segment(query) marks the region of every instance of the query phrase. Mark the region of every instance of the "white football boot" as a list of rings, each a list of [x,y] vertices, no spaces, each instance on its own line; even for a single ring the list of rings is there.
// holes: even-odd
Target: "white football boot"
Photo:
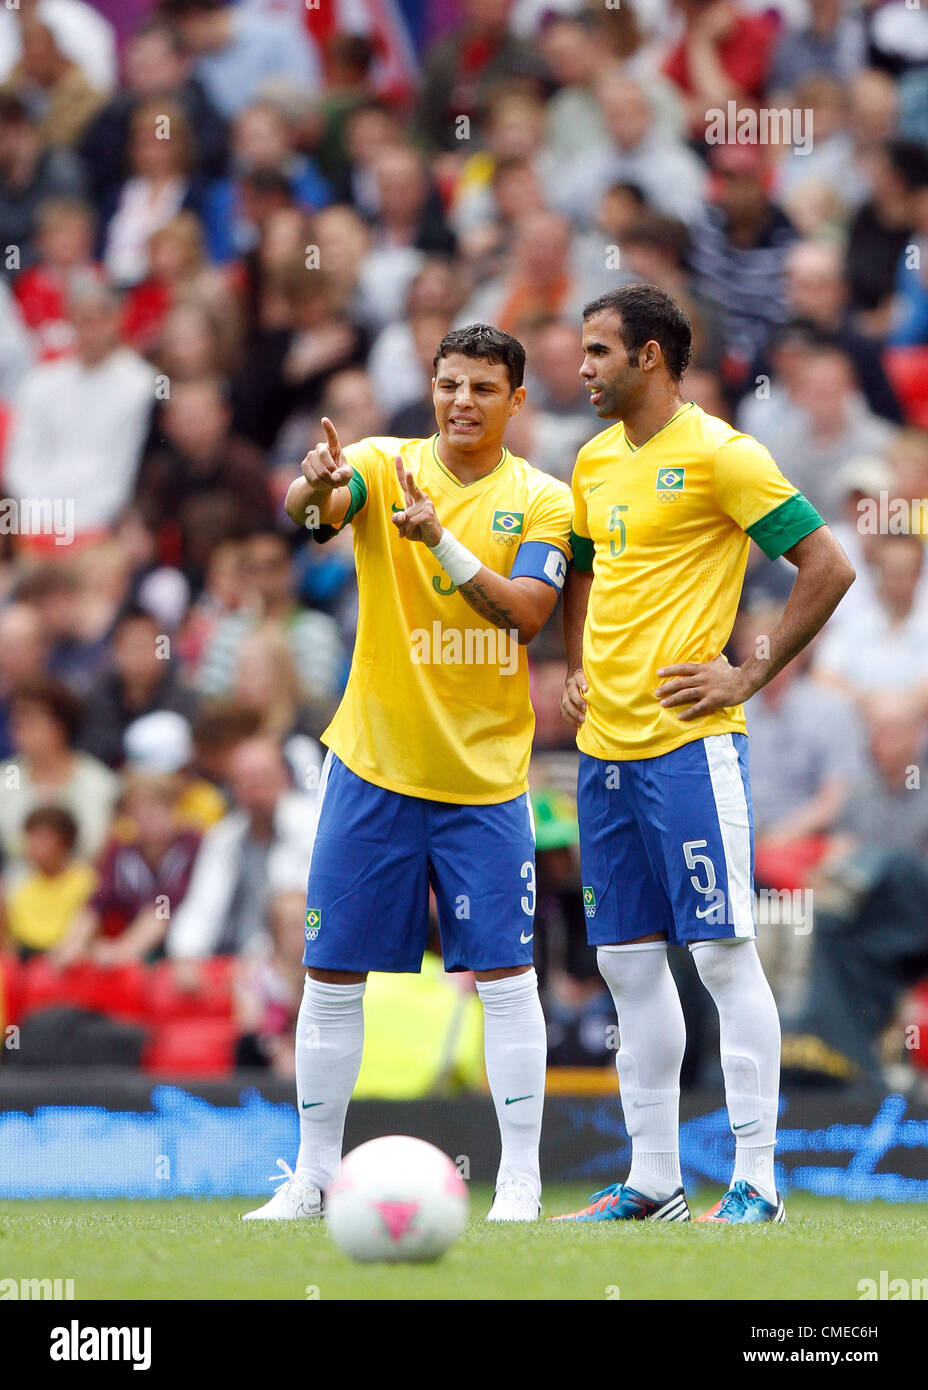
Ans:
[[[538,1220],[540,1211],[540,1201],[535,1188],[523,1179],[509,1178],[503,1180],[496,1189],[494,1201],[486,1220],[492,1222],[530,1222]]]
[[[271,1176],[270,1180],[279,1184],[270,1200],[261,1207],[242,1215],[242,1221],[279,1221],[320,1218],[322,1214],[322,1192],[304,1178],[293,1172],[283,1159],[277,1158],[277,1166],[282,1172]]]

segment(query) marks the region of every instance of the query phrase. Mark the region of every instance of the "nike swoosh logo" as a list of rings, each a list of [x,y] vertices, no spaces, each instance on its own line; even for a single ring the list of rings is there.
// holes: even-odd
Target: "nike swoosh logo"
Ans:
[[[391,503],[391,511],[394,513],[404,510],[404,507],[395,503]]]
[[[533,1093],[513,1098],[506,1098],[505,1102],[506,1106],[526,1099],[533,1098]]]
[[[662,1103],[660,1102],[643,1102],[635,1101],[634,1104],[635,1108],[649,1108]]]
[[[528,944],[533,938],[534,933],[532,933],[527,936],[523,933],[520,934],[520,942],[523,944]]]
[[[697,908],[695,911],[695,915],[700,919],[708,916],[711,912],[715,912],[721,910],[721,904],[714,904],[704,909]]]
[[[589,484],[588,495],[599,488],[605,485],[605,479],[604,481],[596,484]]]
[[[302,1108],[313,1108],[320,1105],[325,1102],[314,1102],[310,1103],[302,1102]]]
[[[748,1127],[758,1122],[758,1120],[754,1120],[738,1125],[733,1125],[732,1128],[733,1131],[737,1131]]]

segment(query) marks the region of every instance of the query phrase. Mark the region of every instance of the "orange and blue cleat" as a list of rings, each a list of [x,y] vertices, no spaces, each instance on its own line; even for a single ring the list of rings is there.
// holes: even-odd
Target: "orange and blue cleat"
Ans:
[[[697,1222],[709,1222],[721,1224],[736,1224],[769,1222],[784,1223],[786,1219],[783,1199],[778,1191],[776,1206],[765,1200],[755,1188],[745,1181],[735,1182],[732,1187],[712,1209],[697,1218]]]
[[[669,1199],[656,1199],[650,1198],[623,1184],[615,1184],[591,1195],[589,1206],[579,1211],[551,1218],[555,1221],[573,1221],[577,1222],[623,1220],[690,1221],[690,1213],[682,1186]]]

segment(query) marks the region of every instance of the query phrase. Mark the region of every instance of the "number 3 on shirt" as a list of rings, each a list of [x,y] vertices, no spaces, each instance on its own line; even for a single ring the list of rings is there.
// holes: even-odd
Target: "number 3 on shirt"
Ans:
[[[626,545],[626,532],[625,521],[619,514],[628,511],[627,505],[617,505],[611,509],[608,526],[609,533],[617,532],[619,538],[618,547],[614,539],[610,539],[610,552],[612,557],[616,558],[622,554]]]

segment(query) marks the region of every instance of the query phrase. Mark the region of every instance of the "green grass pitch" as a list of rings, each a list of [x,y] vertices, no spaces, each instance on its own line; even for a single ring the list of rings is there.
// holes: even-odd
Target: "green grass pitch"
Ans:
[[[242,1224],[238,1216],[256,1204],[250,1200],[100,1201],[0,1202],[0,1271],[4,1278],[72,1278],[77,1299],[390,1299],[503,1300],[769,1299],[858,1300],[858,1281],[889,1271],[891,1277],[924,1278],[928,1233],[928,1206],[848,1203],[798,1195],[787,1200],[787,1225],[727,1229],[646,1223],[571,1225],[487,1226],[482,1219],[490,1204],[489,1189],[474,1187],[470,1227],[457,1245],[434,1265],[355,1265],[335,1248],[322,1223]],[[544,1196],[546,1215],[574,1209],[588,1199],[587,1188],[549,1187]],[[690,1199],[693,1211],[702,1211],[720,1194],[702,1191]]]

